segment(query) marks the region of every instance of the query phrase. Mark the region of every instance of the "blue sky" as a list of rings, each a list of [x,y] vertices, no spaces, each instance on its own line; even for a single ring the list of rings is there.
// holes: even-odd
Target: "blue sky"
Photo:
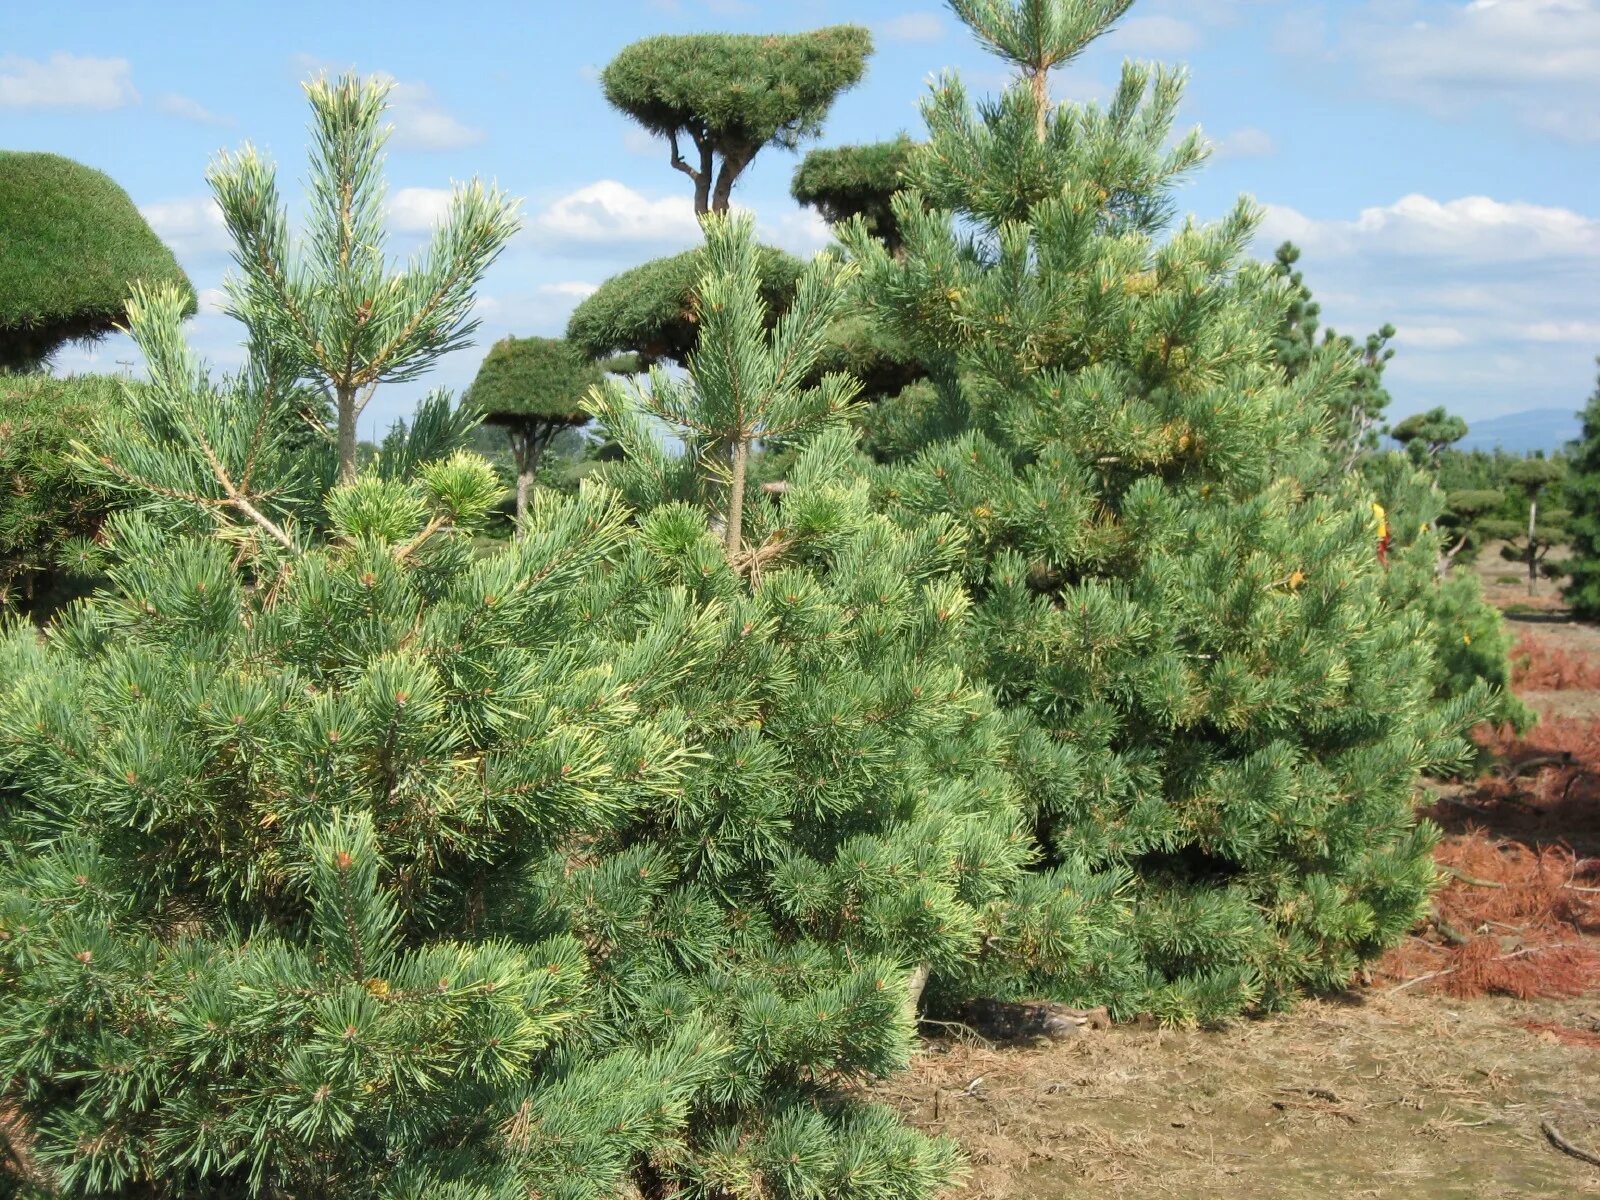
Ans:
[[[275,156],[291,198],[305,170],[302,80],[323,67],[388,73],[396,81],[389,169],[396,253],[419,245],[452,181],[482,175],[524,198],[525,228],[482,285],[478,347],[450,357],[424,382],[381,389],[363,421],[363,434],[406,412],[426,385],[466,386],[487,343],[506,333],[558,335],[574,302],[611,273],[694,241],[687,180],[668,167],[666,150],[605,105],[596,73],[625,43],[654,32],[791,31],[844,20],[871,26],[877,47],[864,83],[838,101],[820,145],[921,132],[918,104],[938,71],[955,68],[976,92],[997,89],[1004,75],[938,0],[592,0],[576,3],[260,2],[80,0],[4,7],[0,17],[0,148],[53,150],[101,168],[121,183],[178,253],[204,299],[190,339],[219,368],[239,362],[237,326],[214,310],[228,250],[202,178],[212,154],[249,138]],[[1397,416],[1442,403],[1472,420],[1543,407],[1578,408],[1592,389],[1600,329],[1600,0],[1442,0],[1306,3],[1283,0],[1141,0],[1116,31],[1053,81],[1060,98],[1103,97],[1124,57],[1187,63],[1193,75],[1182,124],[1201,126],[1218,150],[1182,193],[1183,208],[1204,218],[1220,215],[1243,192],[1266,208],[1257,254],[1292,236],[1330,323],[1357,334],[1390,320],[1401,329],[1389,378]],[[735,201],[755,211],[766,238],[802,254],[820,247],[826,231],[786,195],[796,156],[767,149],[742,180]],[[133,353],[125,339],[62,354],[58,370],[113,370]]]

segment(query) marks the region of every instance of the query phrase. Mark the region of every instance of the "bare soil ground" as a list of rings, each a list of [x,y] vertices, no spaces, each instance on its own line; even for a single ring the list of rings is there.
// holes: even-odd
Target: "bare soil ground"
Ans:
[[[1600,1167],[1555,1146],[1548,1130],[1574,1149],[1600,1159],[1600,627],[1573,622],[1547,580],[1529,597],[1524,579],[1490,547],[1474,567],[1518,634],[1518,691],[1542,718],[1532,732],[1482,731],[1501,765],[1482,781],[1431,788],[1431,816],[1447,831],[1438,858],[1454,876],[1438,898],[1434,916],[1350,994],[1305,1004],[1292,1013],[1201,1032],[1125,1026],[1032,1045],[999,1047],[973,1039],[929,1039],[910,1071],[879,1088],[878,1095],[926,1130],[957,1138],[968,1150],[973,1172],[961,1195],[972,1200],[1267,1197],[1289,1200],[1600,1197]]]

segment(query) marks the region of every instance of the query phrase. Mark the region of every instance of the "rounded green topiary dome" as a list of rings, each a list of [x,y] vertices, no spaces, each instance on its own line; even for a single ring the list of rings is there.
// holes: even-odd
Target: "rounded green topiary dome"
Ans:
[[[195,310],[194,290],[169,248],[157,237],[125,191],[104,173],[52,153],[0,151],[0,314],[0,367],[23,368],[38,365],[66,341],[104,336],[126,318],[126,303],[133,283],[178,285],[188,296],[188,313]]]
[[[527,419],[579,425],[588,419],[582,400],[590,388],[603,380],[603,369],[585,359],[569,342],[560,339],[505,337],[491,347],[465,395],[464,403],[483,415],[487,423],[498,424]]]
[[[581,353],[595,360],[626,351],[638,354],[643,366],[662,359],[683,365],[699,337],[694,312],[694,291],[706,269],[703,249],[698,248],[670,257],[652,260],[610,278],[576,307],[568,321],[567,338]],[[772,247],[761,247],[758,265],[763,298],[774,320],[786,310],[803,266],[795,257]]]

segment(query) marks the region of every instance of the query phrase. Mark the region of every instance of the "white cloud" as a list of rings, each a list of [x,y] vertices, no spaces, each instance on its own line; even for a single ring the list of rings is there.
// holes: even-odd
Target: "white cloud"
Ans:
[[[487,136],[483,130],[468,125],[440,107],[431,87],[424,84],[396,81],[390,94],[390,117],[395,124],[394,144],[402,148],[426,150],[451,150],[481,143]]]
[[[449,189],[422,187],[403,187],[394,192],[388,200],[387,209],[391,228],[402,233],[427,233],[442,221],[449,209],[452,193]]]
[[[398,148],[420,150],[451,150],[481,143],[487,136],[484,131],[464,123],[444,109],[430,86],[420,82],[400,80],[390,72],[377,69],[371,76],[390,83],[388,119],[394,127],[392,144]],[[338,74],[350,68],[306,53],[298,53],[291,58],[298,71],[310,76]]]
[[[1536,342],[1576,343],[1600,347],[1600,320],[1538,321],[1513,329],[1514,335],[1524,340]]]
[[[545,295],[564,297],[579,301],[588,297],[598,290],[598,285],[584,281],[560,281],[540,285],[538,291]]]
[[[197,294],[197,312],[202,315],[219,314],[224,312],[228,301],[227,291],[219,287],[209,287],[200,289]]]
[[[625,131],[623,137],[623,147],[629,154],[641,157],[666,159],[669,155],[669,147],[664,140],[637,126],[630,125]]]
[[[1600,220],[1565,209],[1474,196],[1443,202],[1413,193],[1387,206],[1366,208],[1353,220],[1314,221],[1289,208],[1269,206],[1262,237],[1281,240],[1286,237],[1330,253],[1376,248],[1400,258],[1431,257],[1477,265],[1548,261],[1563,257],[1600,258]]]
[[[1215,144],[1214,157],[1218,160],[1258,158],[1274,155],[1277,151],[1276,142],[1269,133],[1258,128],[1245,127],[1221,138]]]
[[[153,230],[169,245],[180,258],[225,253],[231,246],[220,209],[210,196],[200,196],[157,202],[142,206],[141,211]]]
[[[757,236],[761,241],[774,245],[804,259],[812,257],[833,240],[831,227],[812,209],[796,209],[782,214],[775,220],[758,221]]]
[[[702,237],[690,197],[681,195],[651,198],[615,180],[599,180],[560,197],[535,214],[527,224],[531,235],[539,241],[571,246],[645,246],[685,248]]]
[[[1201,40],[1199,30],[1187,20],[1165,15],[1137,16],[1120,22],[1106,38],[1106,45],[1129,53],[1155,55],[1169,55],[1186,53],[1196,48]]]
[[[1285,207],[1269,206],[1254,251],[1263,259],[1284,239],[1294,240],[1304,251],[1300,265],[1331,326],[1358,336],[1388,321],[1396,325],[1398,354],[1385,374],[1398,414],[1443,404],[1469,419],[1541,407],[1577,406],[1592,388],[1594,352],[1600,345],[1600,290],[1592,285],[1600,266],[1600,220],[1566,209],[1475,196],[1446,200],[1411,194],[1388,205],[1367,208],[1350,217],[1316,218]]]
[[[178,118],[208,125],[229,126],[234,124],[233,119],[213,113],[195,100],[181,94],[168,92],[156,97],[154,104],[162,112]]]
[[[140,97],[132,82],[131,64],[124,58],[81,57],[58,52],[45,61],[13,55],[0,56],[0,109],[55,108],[110,110],[137,103]]]
[[[1443,325],[1415,325],[1407,324],[1398,331],[1395,341],[1400,348],[1443,349],[1465,345],[1470,340],[1466,334],[1453,326]]]
[[[877,23],[873,28],[875,33],[885,41],[908,43],[926,43],[940,40],[945,35],[945,24],[938,13],[919,11],[903,14]]]
[[[1308,25],[1299,37],[1279,37],[1280,48],[1325,59],[1350,72],[1365,92],[1416,104],[1440,116],[1467,118],[1481,111],[1507,111],[1526,126],[1573,141],[1600,141],[1600,4],[1600,0],[1472,0],[1468,3],[1431,1],[1420,3],[1354,7],[1335,31]]]

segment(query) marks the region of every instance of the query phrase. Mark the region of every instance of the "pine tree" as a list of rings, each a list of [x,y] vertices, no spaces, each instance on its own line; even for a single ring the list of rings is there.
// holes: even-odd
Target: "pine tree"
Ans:
[[[487,423],[502,428],[509,443],[517,476],[515,513],[519,519],[527,512],[530,488],[544,452],[559,433],[582,425],[590,419],[582,406],[584,395],[602,379],[602,371],[584,359],[575,348],[560,339],[506,338],[496,343],[487,354],[462,402]]]
[[[230,286],[228,312],[242,321],[261,350],[256,359],[265,375],[260,385],[282,391],[300,381],[315,381],[333,400],[339,479],[353,482],[357,464],[357,420],[380,383],[415,380],[441,355],[468,344],[477,324],[470,316],[473,289],[518,226],[512,205],[497,191],[475,182],[454,189],[446,216],[434,231],[427,252],[398,270],[386,259],[385,188],[379,165],[389,129],[380,121],[391,84],[347,75],[333,81],[318,79],[305,87],[314,113],[308,228],[296,254],[273,168],[251,145],[217,159],[207,175],[230,235],[239,272]]]
[[[1396,351],[1389,343],[1397,335],[1394,327],[1387,323],[1360,343],[1329,328],[1322,331],[1322,340],[1318,342],[1321,310],[1297,265],[1302,252],[1288,241],[1276,249],[1274,271],[1288,286],[1281,325],[1274,341],[1274,356],[1291,380],[1314,361],[1318,347],[1342,349],[1354,362],[1341,387],[1326,395],[1330,458],[1343,473],[1378,445],[1378,435],[1390,398],[1382,383],[1383,370]]]
[[[0,246],[0,371],[35,371],[68,341],[93,341],[117,329],[126,318],[126,303],[132,285],[175,287],[185,296],[185,312],[194,313],[196,302],[192,286],[170,250],[153,231],[125,191],[105,174],[55,154],[0,150],[0,228],[6,231]]]
[[[1397,939],[1421,911],[1433,879],[1430,830],[1411,811],[1417,771],[1465,753],[1459,733],[1484,700],[1481,687],[1445,705],[1433,702],[1423,618],[1388,605],[1371,497],[1307,493],[1297,472],[1317,450],[1321,415],[1349,381],[1347,361],[1321,350],[1291,382],[1275,364],[1272,341],[1287,294],[1267,270],[1242,259],[1257,222],[1246,204],[1214,226],[1182,225],[1163,242],[1174,183],[1205,156],[1199,137],[1168,137],[1183,81],[1175,73],[1128,63],[1109,107],[1051,105],[1044,76],[1106,30],[1127,5],[1106,0],[994,0],[955,7],[1025,78],[974,113],[958,81],[944,79],[924,106],[929,139],[907,168],[910,190],[894,201],[905,254],[894,258],[860,224],[843,231],[874,313],[929,364],[938,396],[902,413],[904,448],[877,480],[881,501],[910,526],[939,516],[959,522],[971,540],[965,571],[976,611],[970,661],[1020,724],[1014,757],[1047,866],[1114,899],[1095,928],[1059,923],[1048,934],[1064,953],[1053,978],[1029,977],[1061,994],[1186,1022],[1283,1002],[1306,989],[1343,986],[1358,963]]]
[[[850,270],[825,257],[805,270],[785,318],[771,324],[747,224],[712,223],[697,304],[703,339],[682,380],[657,372],[647,391],[614,384],[594,404],[627,456],[600,482],[571,497],[539,492],[515,541],[480,555],[473,542],[500,490],[489,465],[466,454],[358,476],[314,501],[327,531],[182,490],[178,467],[189,458],[196,492],[236,468],[210,419],[223,393],[180,347],[176,307],[149,298],[132,313],[152,374],[138,435],[106,446],[104,471],[146,485],[149,501],[110,520],[108,588],[59,618],[47,639],[9,628],[0,656],[0,1104],[25,1132],[27,1195],[506,1199],[641,1196],[921,1199],[958,1175],[956,1151],[851,1094],[908,1060],[918,990],[959,995],[1017,970],[1028,937],[1052,945],[1013,900],[1032,848],[1005,760],[1013,728],[954,665],[969,605],[956,577],[963,539],[946,517],[907,532],[873,509],[851,469],[853,384],[839,375],[809,380]],[[787,491],[743,497],[738,466],[758,438],[782,435],[797,453]],[[233,393],[235,425],[255,428],[276,401],[262,388]],[[691,452],[674,458],[651,439],[646,413],[675,423]],[[1053,895],[1051,911],[1094,921],[1089,897]]]
[[[1417,465],[1436,469],[1441,455],[1468,434],[1468,425],[1463,419],[1452,414],[1441,406],[1402,420],[1390,430],[1390,437],[1399,443]]]
[[[793,176],[790,195],[800,204],[814,208],[831,225],[841,224],[859,215],[870,233],[881,240],[892,254],[900,245],[898,227],[893,214],[892,198],[900,188],[902,171],[915,146],[905,134],[894,140],[865,145],[817,149],[807,154]]]
[[[705,269],[704,250],[699,248],[650,261],[610,277],[572,310],[566,330],[566,340],[592,360],[598,361],[619,353],[636,354],[640,367],[647,368],[661,362],[683,366],[698,341],[699,332],[694,313],[695,289]],[[765,246],[759,251],[759,269],[763,299],[773,321],[786,309],[803,265],[790,254]]]
[[[1300,472],[1308,489],[1345,495],[1350,504],[1361,505],[1371,498],[1383,510],[1387,534],[1384,598],[1392,608],[1424,614],[1433,651],[1433,692],[1440,701],[1456,701],[1481,683],[1493,689],[1491,717],[1523,727],[1533,716],[1511,691],[1509,654],[1513,639],[1499,611],[1483,597],[1481,582],[1473,572],[1452,572],[1453,564],[1470,560],[1480,539],[1471,525],[1487,503],[1498,503],[1497,494],[1471,491],[1445,492],[1437,479],[1443,454],[1466,433],[1466,423],[1440,409],[1403,420],[1390,434],[1406,448],[1405,456],[1381,451],[1377,434],[1391,400],[1382,375],[1393,354],[1394,326],[1386,324],[1361,343],[1328,328],[1319,339],[1320,308],[1298,267],[1300,250],[1286,242],[1275,252],[1274,273],[1286,287],[1284,315],[1273,344],[1273,357],[1291,382],[1328,354],[1344,361],[1343,381],[1324,390],[1324,427]]]
[[[1577,617],[1592,620],[1600,616],[1600,381],[1581,412],[1582,426],[1579,438],[1568,449],[1569,470],[1565,482],[1565,499],[1571,514],[1567,524],[1571,553],[1564,566],[1570,579],[1563,595]]]
[[[792,149],[820,132],[821,123],[839,94],[860,81],[873,46],[867,29],[844,24],[797,35],[660,35],[628,45],[602,72],[601,83],[608,101],[651,133],[669,140],[671,165],[692,180],[696,215],[728,211],[734,184],[762,148],[771,145]],[[692,142],[693,159],[683,157],[681,140]]]
[[[1565,461],[1535,456],[1512,462],[1506,474],[1507,485],[1525,504],[1525,518],[1517,520],[1498,518],[1482,520],[1480,526],[1486,536],[1503,540],[1501,555],[1504,560],[1521,563],[1526,569],[1528,594],[1533,596],[1539,576],[1557,578],[1564,573],[1564,565],[1549,561],[1550,551],[1566,541],[1567,510],[1557,507],[1539,508],[1548,491],[1558,496],[1566,473]]]

